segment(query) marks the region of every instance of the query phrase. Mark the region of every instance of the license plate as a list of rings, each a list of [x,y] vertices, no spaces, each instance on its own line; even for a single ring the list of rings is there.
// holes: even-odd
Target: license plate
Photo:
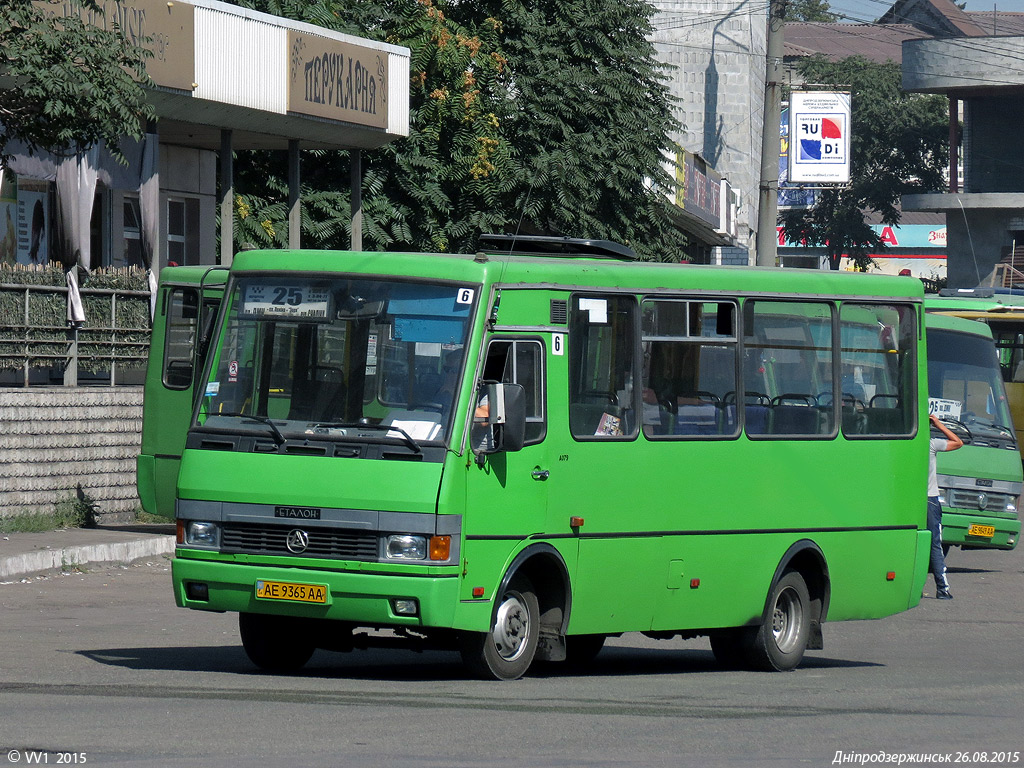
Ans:
[[[993,526],[980,525],[976,524],[971,524],[967,530],[968,535],[988,538],[992,538],[995,533],[995,527]]]
[[[255,586],[255,593],[257,598],[263,599],[293,601],[320,604],[327,604],[327,587],[323,585],[306,584],[258,580]]]

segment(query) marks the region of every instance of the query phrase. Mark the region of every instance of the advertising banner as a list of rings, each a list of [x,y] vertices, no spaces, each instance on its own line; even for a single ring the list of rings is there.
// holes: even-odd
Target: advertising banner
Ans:
[[[789,147],[788,180],[792,182],[826,184],[844,184],[850,181],[850,142],[851,100],[849,92],[795,92],[791,94],[789,110]]]

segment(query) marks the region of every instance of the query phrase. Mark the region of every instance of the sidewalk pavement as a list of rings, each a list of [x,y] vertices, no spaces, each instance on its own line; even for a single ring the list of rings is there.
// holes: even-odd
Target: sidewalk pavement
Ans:
[[[155,557],[173,553],[175,544],[175,524],[154,524],[102,525],[95,528],[68,529],[36,533],[14,533],[0,534],[0,583],[27,575],[58,569],[104,563],[127,563],[140,558]]]

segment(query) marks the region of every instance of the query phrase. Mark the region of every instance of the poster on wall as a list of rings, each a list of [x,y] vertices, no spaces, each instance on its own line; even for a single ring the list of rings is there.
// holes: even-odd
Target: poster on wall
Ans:
[[[47,182],[23,178],[19,179],[17,195],[17,261],[21,264],[46,264],[49,260],[49,233],[50,215]]]
[[[850,150],[851,96],[849,92],[795,92],[791,94],[789,109],[789,181],[825,184],[844,184],[850,182]]]
[[[0,171],[0,264],[15,264],[17,254],[17,231],[16,227],[17,215],[17,177],[9,171]]]

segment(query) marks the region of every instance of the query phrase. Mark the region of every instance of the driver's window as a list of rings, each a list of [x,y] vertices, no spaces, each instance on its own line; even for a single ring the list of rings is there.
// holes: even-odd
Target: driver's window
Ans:
[[[516,383],[524,386],[526,416],[525,445],[542,442],[545,434],[546,426],[544,394],[545,389],[543,344],[538,340],[518,340],[496,339],[489,342],[481,380],[505,383]],[[479,424],[488,405],[478,396],[475,406],[474,423]]]

